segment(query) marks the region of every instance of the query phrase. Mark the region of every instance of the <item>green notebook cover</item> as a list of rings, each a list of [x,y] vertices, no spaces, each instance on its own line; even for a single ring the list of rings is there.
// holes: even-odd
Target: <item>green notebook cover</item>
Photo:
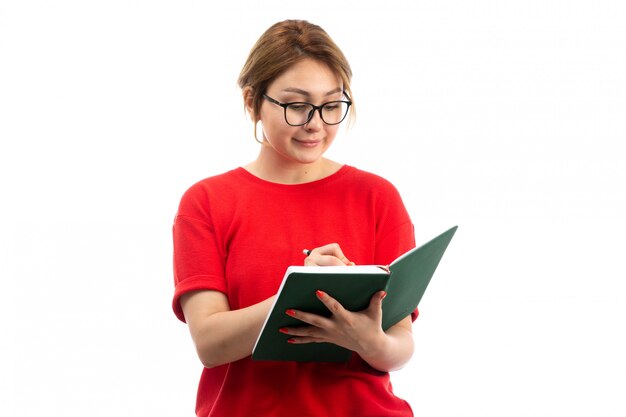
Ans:
[[[455,226],[420,247],[412,249],[398,258],[387,267],[370,265],[358,266],[318,267],[294,266],[288,267],[274,303],[253,350],[252,358],[256,360],[344,362],[350,358],[352,352],[346,349],[330,343],[292,344],[286,342],[291,336],[280,333],[279,328],[302,325],[300,321],[285,314],[286,309],[296,309],[330,317],[330,313],[316,296],[314,291],[322,290],[338,300],[349,311],[359,311],[368,307],[371,298],[377,291],[384,290],[388,292],[383,302],[383,329],[387,329],[413,312],[418,305],[445,251],[457,228]]]

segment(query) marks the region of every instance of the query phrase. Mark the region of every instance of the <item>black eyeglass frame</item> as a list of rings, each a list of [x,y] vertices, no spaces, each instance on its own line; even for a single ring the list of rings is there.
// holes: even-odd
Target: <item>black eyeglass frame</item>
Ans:
[[[284,109],[284,117],[285,121],[288,125],[296,127],[305,125],[310,122],[316,110],[319,112],[321,120],[328,125],[337,125],[343,122],[348,114],[350,106],[353,104],[346,92],[342,92],[349,100],[336,100],[324,103],[319,106],[306,102],[294,102],[282,103],[277,100],[272,98],[265,94],[261,95],[270,102],[279,106]],[[312,108],[305,122],[300,124],[292,124],[288,122],[287,117],[287,108],[291,105],[295,104],[305,104],[311,106]],[[322,113],[322,108],[327,105],[334,103],[345,103],[347,106],[345,113],[340,121],[335,123],[329,123],[324,120]]]

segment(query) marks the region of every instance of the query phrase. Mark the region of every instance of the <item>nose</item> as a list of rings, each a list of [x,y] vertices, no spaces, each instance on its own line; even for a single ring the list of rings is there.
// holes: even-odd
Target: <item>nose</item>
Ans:
[[[315,131],[320,130],[322,126],[324,123],[321,118],[321,109],[314,109],[311,118],[304,126],[307,130],[310,130]]]

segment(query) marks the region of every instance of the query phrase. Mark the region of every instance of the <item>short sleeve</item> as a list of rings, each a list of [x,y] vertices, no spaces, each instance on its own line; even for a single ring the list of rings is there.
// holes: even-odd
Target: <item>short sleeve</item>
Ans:
[[[389,264],[399,256],[411,249],[415,247],[415,243],[414,226],[398,191],[391,183],[384,181],[381,185],[376,201],[376,231],[375,264]]]
[[[377,228],[376,251],[376,263],[387,265],[400,256],[416,246],[415,237],[414,226],[398,191],[391,183],[387,183],[387,187],[384,191],[383,197],[378,199],[377,204],[378,215]],[[417,308],[410,314],[413,321],[417,319],[419,312]]]
[[[194,198],[187,195],[183,198],[173,226],[173,241],[174,257],[173,261],[175,290],[172,305],[175,314],[182,322],[186,321],[180,303],[180,297],[187,292],[198,290],[214,290],[226,293],[227,289],[224,271],[224,262],[225,256],[216,237],[215,231],[210,219],[203,211],[207,208],[195,210],[194,207],[201,207],[202,203],[187,200]]]

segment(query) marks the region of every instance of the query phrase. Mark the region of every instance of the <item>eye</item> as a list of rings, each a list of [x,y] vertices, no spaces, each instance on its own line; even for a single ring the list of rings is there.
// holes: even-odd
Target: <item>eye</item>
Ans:
[[[307,104],[303,103],[296,103],[294,104],[290,104],[287,108],[291,111],[302,113],[305,113],[309,111],[311,107]]]

